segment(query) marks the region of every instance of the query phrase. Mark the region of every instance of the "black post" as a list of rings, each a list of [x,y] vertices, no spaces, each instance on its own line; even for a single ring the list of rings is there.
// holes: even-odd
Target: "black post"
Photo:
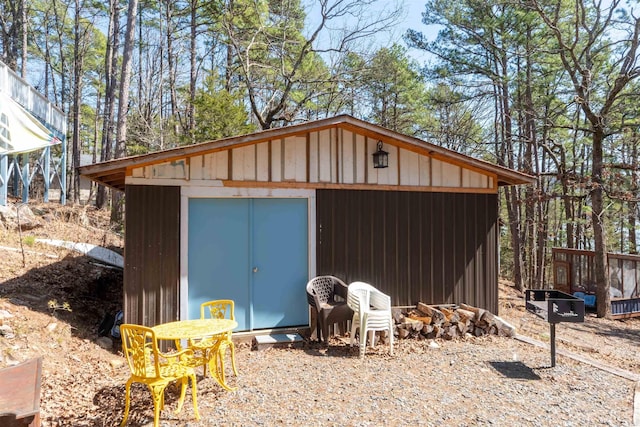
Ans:
[[[554,323],[550,323],[550,337],[551,359],[551,367],[555,367],[556,363],[556,355],[555,334],[555,330],[556,324]]]

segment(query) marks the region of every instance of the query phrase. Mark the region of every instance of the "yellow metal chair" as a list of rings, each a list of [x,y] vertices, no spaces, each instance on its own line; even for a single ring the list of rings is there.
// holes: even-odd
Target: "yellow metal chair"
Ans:
[[[167,354],[159,351],[154,331],[150,328],[140,325],[122,324],[120,328],[123,351],[129,365],[131,375],[126,384],[125,397],[125,411],[121,427],[125,425],[128,418],[130,406],[130,388],[132,383],[137,382],[146,384],[150,389],[154,404],[154,427],[159,425],[159,412],[164,409],[164,390],[172,381],[181,381],[181,392],[176,413],[180,411],[184,402],[188,380],[191,379],[192,387],[192,397],[195,415],[196,419],[200,419],[197,403],[196,377],[193,368],[187,366],[180,361],[193,352],[189,348],[175,353]]]
[[[190,340],[187,346],[195,352],[198,351],[202,352],[203,357],[208,363],[210,372],[225,389],[232,390],[226,385],[225,378],[225,368],[224,364],[226,349],[230,349],[233,372],[237,377],[238,373],[235,360],[235,347],[232,338],[232,331],[208,337],[198,341]],[[200,311],[200,317],[203,319],[208,318],[221,319],[225,318],[235,320],[234,311],[234,300],[213,300],[201,304]],[[203,373],[206,375],[206,368]],[[197,358],[194,360],[201,360]]]

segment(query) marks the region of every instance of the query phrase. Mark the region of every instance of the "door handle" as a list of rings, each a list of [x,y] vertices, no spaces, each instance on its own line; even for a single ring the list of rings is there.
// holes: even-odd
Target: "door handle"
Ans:
[[[258,271],[258,267],[254,267],[253,269],[253,273],[257,273]]]

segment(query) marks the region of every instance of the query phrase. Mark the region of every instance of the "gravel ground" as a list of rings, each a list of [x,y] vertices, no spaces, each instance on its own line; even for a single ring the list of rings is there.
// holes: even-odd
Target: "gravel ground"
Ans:
[[[237,378],[230,376],[229,382],[238,388],[231,392],[222,390],[213,379],[198,377],[198,395],[201,420],[195,422],[189,397],[179,415],[173,414],[177,390],[170,390],[162,417],[162,426],[266,426],[277,425],[300,426],[413,426],[633,426],[634,382],[558,355],[556,367],[551,368],[549,351],[505,337],[484,337],[438,343],[437,347],[427,341],[399,341],[394,356],[389,355],[387,346],[378,346],[360,360],[356,351],[335,338],[328,348],[315,343],[308,343],[295,347],[251,350],[248,345],[239,346],[236,356],[241,375]],[[149,425],[153,418],[146,392],[139,388],[135,394],[131,425]],[[105,425],[116,425],[122,413],[120,404],[110,420],[104,419]],[[112,399],[107,399],[106,406],[113,405]],[[100,401],[93,400],[98,407],[102,406]],[[104,406],[99,412],[107,412]]]

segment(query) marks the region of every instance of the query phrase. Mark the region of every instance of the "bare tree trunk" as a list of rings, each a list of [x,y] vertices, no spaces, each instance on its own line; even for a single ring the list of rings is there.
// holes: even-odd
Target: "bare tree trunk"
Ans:
[[[513,276],[514,283],[517,289],[524,290],[524,286],[523,273],[524,269],[522,253],[522,240],[520,222],[519,195],[515,185],[506,189],[506,196],[507,209],[513,254],[514,271]],[[498,94],[500,101],[501,119],[502,133],[503,137],[501,150],[503,162],[509,167],[513,169],[515,165],[513,161],[513,148],[512,121],[510,105],[510,97],[508,83],[504,81],[498,83]],[[508,76],[508,62],[504,51],[496,64],[499,75]]]
[[[140,102],[143,98],[143,77],[144,73],[143,68],[143,50],[144,46],[143,39],[143,21],[142,16],[144,8],[144,2],[143,2],[138,13],[138,68],[137,72],[138,80],[137,97]]]
[[[55,98],[55,103],[64,109],[67,102],[67,75],[70,74],[66,62],[65,47],[63,42],[65,37],[64,32],[64,25],[66,14],[66,8],[57,5],[60,3],[56,0],[52,0],[53,4],[52,8],[53,12],[54,28],[56,32],[54,39],[58,44],[58,57],[60,62],[59,66],[60,74],[60,90],[56,86],[56,79],[52,79],[53,91]],[[66,182],[60,183],[69,189],[71,180],[71,174],[69,171],[71,165],[67,161],[67,177]],[[67,151],[66,153],[67,159],[72,158],[72,144],[67,144]],[[67,191],[67,198],[69,198],[69,192]],[[60,98],[56,97],[59,92]]]
[[[103,120],[103,126],[101,144],[101,161],[111,160],[113,154],[114,116],[114,111],[117,88],[117,79],[115,71],[117,66],[119,45],[119,4],[118,0],[110,0],[110,7],[109,26],[105,58],[105,102]],[[96,199],[96,207],[103,208],[107,200],[105,187],[99,184]]]
[[[608,274],[607,252],[605,226],[604,222],[603,187],[602,189],[604,168],[603,157],[603,145],[604,133],[603,124],[594,126],[593,145],[593,187],[591,191],[592,207],[592,223],[594,234],[595,254],[595,258],[594,262],[595,266],[595,280],[597,284],[596,298],[597,302],[597,313],[598,317],[608,317],[610,314],[610,285]]]
[[[628,213],[627,217],[628,225],[627,223],[628,231],[628,253],[633,254],[637,254],[637,240],[636,236],[637,216],[636,212],[637,208],[637,202],[632,201],[628,203]]]
[[[167,27],[166,29],[167,49],[167,63],[169,75],[169,88],[170,94],[171,116],[174,121],[174,135],[180,135],[180,128],[184,128],[180,114],[178,109],[178,105],[176,89],[176,69],[173,47],[173,14],[173,5],[171,1],[167,1],[165,10]]]
[[[627,203],[628,209],[628,213],[627,217],[628,223],[628,253],[633,254],[637,254],[637,241],[636,234],[637,212],[638,205],[637,201],[632,199]],[[634,194],[638,194],[638,180],[637,176],[638,162],[637,158],[638,154],[637,149],[637,133],[633,132],[631,151],[631,190]]]
[[[197,18],[198,0],[191,0],[191,29],[190,52],[190,87],[188,111],[188,133],[191,143],[195,143],[195,95],[196,91],[197,69],[196,59],[197,59],[196,43],[197,31]]]
[[[17,72],[18,58],[18,49],[21,37],[20,32],[22,16],[21,8],[24,9],[24,2],[27,0],[18,0],[20,3],[15,3],[9,2],[6,10],[11,11],[4,16],[0,16],[0,35],[2,38],[0,45],[3,49],[0,56],[5,64],[12,70]]]
[[[50,72],[52,75],[52,67],[50,53],[49,37],[48,36],[44,38],[45,43],[44,52],[45,67],[44,80],[44,95],[49,99],[49,80]],[[47,28],[46,33],[49,34],[48,28]],[[47,23],[47,27],[49,24]]]
[[[526,78],[525,82],[524,99],[525,110],[524,115],[524,125],[526,138],[525,157],[525,171],[537,177],[535,187],[528,185],[526,198],[527,208],[527,219],[530,226],[528,231],[531,235],[528,238],[530,242],[529,262],[532,267],[529,274],[529,286],[538,289],[543,288],[544,276],[545,256],[547,244],[547,238],[548,222],[545,213],[548,202],[545,196],[544,181],[542,177],[540,167],[544,167],[544,158],[538,159],[539,147],[534,114],[535,108],[533,97],[533,85],[531,53],[535,48],[529,44],[532,39],[531,27],[527,27],[527,34],[525,72]]]
[[[225,74],[225,90],[230,93],[232,89],[233,68],[234,58],[234,52],[231,43],[226,43]],[[234,11],[234,0],[228,0],[227,7],[228,11],[232,16]]]
[[[571,187],[569,181],[568,169],[566,152],[565,151],[561,144],[559,144],[561,156],[560,157],[560,162],[559,169],[562,192],[562,197],[566,222],[567,246],[570,248],[576,248],[577,244],[574,225],[576,222],[575,212],[572,199],[569,192]],[[574,143],[576,143],[575,136],[574,132]]]
[[[28,17],[26,4],[26,0],[21,0],[20,3],[21,25],[22,35],[22,44],[21,73],[21,77],[26,80],[27,74],[27,69],[28,47]]]
[[[125,155],[126,149],[127,118],[131,77],[132,60],[136,20],[137,18],[138,0],[129,0],[127,23],[122,61],[117,120],[116,137],[116,147],[115,158],[119,158]]]
[[[157,100],[159,107],[159,149],[164,151],[165,143],[165,138],[164,131],[165,119],[164,96],[164,83],[163,85],[165,71],[164,48],[164,44],[163,30],[164,28],[162,16],[162,8],[160,6],[158,23],[159,27],[159,79],[160,83],[158,86],[158,100]]]
[[[125,156],[126,148],[127,120],[131,75],[132,58],[134,42],[135,28],[137,16],[138,0],[130,0],[129,3],[123,55],[121,73],[117,121],[116,138],[116,147],[115,158],[119,158]],[[111,220],[115,222],[121,222],[122,218],[122,194],[114,192]]]
[[[100,89],[96,95],[96,108],[94,116],[93,131],[93,139],[92,143],[93,147],[92,152],[92,163],[96,163],[98,160],[99,133],[98,131],[99,127],[99,118],[101,114],[102,104],[102,95]]]
[[[526,247],[525,254],[527,254],[526,259],[526,287],[531,288],[538,288],[534,285],[533,280],[537,274],[536,251],[537,226],[535,216],[535,208],[539,202],[534,195],[539,191],[540,179],[537,175],[536,185],[527,185],[524,190]],[[533,175],[533,158],[532,148],[534,136],[530,127],[530,121],[529,114],[525,113],[525,117],[523,121],[525,139],[524,166],[524,172]],[[527,95],[525,92],[525,105],[529,105]]]
[[[512,186],[505,189],[509,224],[513,254],[513,262],[514,266],[513,277],[514,284],[519,291],[524,290],[522,251],[522,243],[519,223],[520,211],[518,204],[518,196],[516,186]]]
[[[75,0],[74,23],[74,62],[73,85],[74,89],[73,94],[72,121],[73,125],[72,146],[72,161],[71,174],[72,178],[71,193],[74,203],[80,203],[80,177],[76,170],[80,165],[81,144],[80,139],[80,110],[82,91],[83,57],[82,59],[81,45],[82,31],[80,25],[80,13],[81,9],[80,0]]]

